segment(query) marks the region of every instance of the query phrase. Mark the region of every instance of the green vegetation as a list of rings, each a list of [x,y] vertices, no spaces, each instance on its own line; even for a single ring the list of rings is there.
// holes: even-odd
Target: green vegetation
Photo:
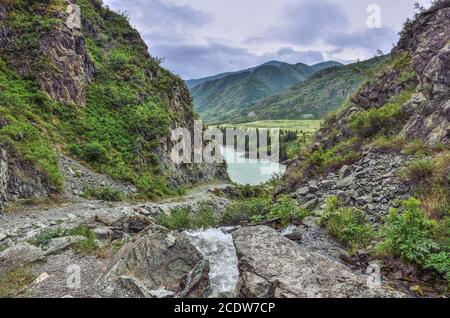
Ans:
[[[63,177],[59,170],[59,159],[52,145],[48,143],[49,135],[55,131],[49,123],[51,117],[45,111],[46,108],[52,108],[57,105],[48,99],[45,94],[38,90],[32,81],[22,79],[8,68],[5,62],[0,57],[0,88],[2,92],[0,95],[0,117],[8,124],[0,129],[0,142],[9,145],[24,159],[32,162],[48,176],[49,182],[56,190],[61,189],[63,182]]]
[[[33,282],[36,277],[31,272],[30,268],[26,266],[21,266],[13,269],[5,273],[0,276],[0,298],[10,298],[18,296],[23,290]]]
[[[269,198],[253,198],[244,200],[232,202],[227,208],[223,214],[222,219],[222,223],[225,225],[237,225],[245,223],[249,223],[257,217],[260,218],[266,218],[270,213],[272,204],[273,204]]]
[[[238,124],[223,124],[220,126],[226,127],[249,128],[272,129],[277,129],[289,131],[302,132],[308,134],[314,134],[321,126],[323,122],[322,120],[265,120],[261,121],[257,121]]]
[[[219,127],[225,136],[226,128],[247,129],[255,129],[258,137],[261,129],[279,129],[280,137],[279,141],[280,151],[280,160],[283,161],[294,159],[301,151],[305,150],[314,133],[321,127],[322,121],[318,120],[281,120],[277,121],[261,121],[242,124],[224,124]],[[271,140],[269,138],[268,142],[269,154],[270,152]],[[248,139],[247,141],[246,149],[248,149]],[[264,151],[266,149],[258,149]],[[223,139],[226,143],[226,138]]]
[[[400,95],[392,99],[381,108],[372,108],[368,110],[358,112],[351,118],[351,128],[362,137],[371,137],[377,134],[389,135],[397,132],[404,121],[405,117],[401,110],[402,106],[410,99],[414,91],[412,88],[402,92]]]
[[[403,149],[405,145],[406,141],[404,138],[397,136],[399,135],[388,136],[380,134],[376,136],[375,137],[371,145],[381,151],[387,152],[394,151],[399,151]]]
[[[270,62],[252,69],[230,74],[223,77],[213,77],[211,81],[207,81],[190,89],[195,103],[195,110],[199,112],[203,120],[209,123],[225,122],[234,119],[238,119],[242,118],[241,112],[252,112],[247,107],[259,100],[270,95],[278,93],[286,89],[292,85],[302,82],[310,76],[321,69],[339,65],[337,62],[330,62],[311,67],[300,63],[295,65],[278,62]]]
[[[312,170],[319,173],[328,171],[329,170],[336,170],[343,166],[343,165],[352,163],[356,161],[360,158],[359,145],[359,141],[355,138],[351,138],[343,141],[331,148],[326,150],[320,149],[307,154],[306,157],[305,164],[308,170]]]
[[[198,229],[204,229],[215,226],[218,222],[218,217],[215,213],[211,205],[207,202],[203,202],[199,207],[197,211],[194,212],[191,207],[186,206],[173,209],[169,214],[162,214],[158,217],[158,221],[165,227],[171,230],[181,231],[185,230]]]
[[[169,106],[169,100],[173,87],[182,87],[183,81],[160,67],[159,60],[148,57],[146,48],[137,31],[132,28],[124,15],[117,14],[88,0],[76,0],[82,11],[83,30],[95,29],[95,36],[88,32],[84,33],[88,56],[95,66],[95,75],[87,88],[86,105],[66,105],[52,100],[38,88],[37,78],[44,74],[51,78],[58,69],[53,65],[49,56],[39,48],[39,40],[57,29],[64,22],[60,17],[67,7],[67,2],[58,0],[40,2],[21,0],[8,3],[14,8],[4,21],[18,35],[11,38],[10,46],[3,49],[0,61],[0,116],[5,122],[0,130],[0,142],[6,144],[22,158],[33,163],[48,176],[50,185],[57,191],[62,190],[63,180],[58,164],[58,152],[69,152],[98,172],[110,175],[117,180],[133,183],[143,196],[153,198],[162,197],[176,193],[176,189],[169,187],[155,152],[160,145],[161,138],[167,136],[171,123],[183,116],[182,112],[172,113]],[[10,60],[29,59],[18,64],[30,65],[18,75],[11,67]],[[182,106],[187,114],[194,114],[188,100],[182,100]]]
[[[246,107],[242,103],[236,111],[224,115],[229,121],[236,122],[253,120],[298,119],[310,118],[317,119],[324,118],[327,113],[335,111],[340,108],[347,98],[357,91],[361,84],[369,78],[387,59],[387,57],[377,57],[367,61],[355,63],[350,65],[329,67],[318,72],[306,79],[305,81],[297,83],[279,93],[257,101]]]
[[[450,222],[448,218],[441,224],[427,217],[420,209],[422,203],[416,199],[412,198],[403,202],[401,211],[393,208],[381,232],[382,241],[378,247],[378,252],[384,255],[392,254],[394,256],[399,257],[408,262],[417,265],[422,268],[434,271],[444,276],[448,281],[450,278],[449,238],[450,228]]]
[[[96,251],[98,247],[96,241],[96,236],[94,232],[90,229],[85,226],[81,225],[77,227],[72,229],[65,229],[61,228],[51,229],[41,231],[38,235],[28,242],[31,244],[45,249],[48,245],[52,239],[64,237],[69,236],[81,236],[85,238],[83,241],[77,242],[74,246],[74,250],[81,254],[91,254]]]
[[[100,200],[110,202],[117,202],[122,201],[125,199],[125,195],[121,191],[108,187],[97,188],[87,187],[84,191],[82,195],[82,196],[86,198]]]
[[[434,167],[434,161],[426,159],[422,159],[420,160],[416,160],[411,162],[404,168],[400,171],[400,175],[404,180],[413,185],[427,184],[430,180],[433,175]]]
[[[354,208],[344,207],[340,207],[336,196],[330,196],[326,201],[326,205],[325,210],[321,211],[320,218],[321,223],[331,235],[344,244],[349,247],[352,252],[368,246],[374,238],[375,234],[372,225],[367,221],[363,212]]]

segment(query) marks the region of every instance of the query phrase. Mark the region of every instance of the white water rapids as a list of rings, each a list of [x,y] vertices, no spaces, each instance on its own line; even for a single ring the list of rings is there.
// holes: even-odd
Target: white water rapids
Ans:
[[[209,278],[212,291],[211,298],[232,297],[234,296],[237,281],[239,276],[238,267],[238,262],[236,252],[231,234],[227,234],[221,229],[208,229],[206,230],[185,232],[191,242],[203,255],[210,262],[210,269]]]

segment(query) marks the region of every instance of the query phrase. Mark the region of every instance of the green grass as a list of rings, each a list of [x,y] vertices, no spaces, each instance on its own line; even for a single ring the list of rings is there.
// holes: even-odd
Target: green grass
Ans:
[[[77,243],[73,246],[75,251],[81,254],[91,254],[96,251],[98,247],[96,241],[96,236],[94,232],[90,229],[83,225],[77,227],[72,229],[65,229],[59,228],[43,230],[35,237],[29,241],[29,243],[38,247],[46,248],[52,239],[64,237],[69,236],[81,236],[85,239]]]
[[[0,298],[10,298],[18,296],[21,291],[32,283],[36,277],[31,272],[30,267],[26,266],[20,266],[8,271],[0,276]]]
[[[210,203],[208,202],[204,202],[200,204],[199,209],[195,211],[189,206],[185,206],[173,209],[169,214],[162,214],[158,216],[158,220],[160,224],[167,228],[171,230],[179,231],[197,229],[204,229],[208,228],[213,227],[218,224],[219,219]]]

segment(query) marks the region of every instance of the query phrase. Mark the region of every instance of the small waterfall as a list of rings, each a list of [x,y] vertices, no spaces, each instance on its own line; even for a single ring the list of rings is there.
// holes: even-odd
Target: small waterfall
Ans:
[[[239,276],[238,267],[238,262],[236,252],[231,234],[227,234],[222,231],[222,229],[209,229],[205,230],[186,232],[185,233],[192,243],[210,262],[210,271],[209,275],[212,292],[210,298],[233,297],[234,295],[236,284]]]

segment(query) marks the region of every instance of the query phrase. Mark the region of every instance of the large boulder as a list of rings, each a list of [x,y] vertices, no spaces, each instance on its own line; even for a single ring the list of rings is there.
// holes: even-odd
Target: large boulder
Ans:
[[[239,297],[264,298],[348,298],[373,297],[402,297],[402,294],[385,286],[369,288],[367,283],[369,276],[356,274],[343,264],[331,258],[326,257],[299,245],[289,240],[271,228],[263,226],[242,228],[233,233],[233,237],[239,262],[240,277],[238,282],[237,291]]]
[[[182,297],[189,298],[206,297],[210,294],[209,277],[209,264],[183,234],[171,232],[166,228],[152,224],[132,241],[122,248],[112,261],[108,269],[98,283],[100,293],[107,297],[136,297],[145,298],[168,297]]]

